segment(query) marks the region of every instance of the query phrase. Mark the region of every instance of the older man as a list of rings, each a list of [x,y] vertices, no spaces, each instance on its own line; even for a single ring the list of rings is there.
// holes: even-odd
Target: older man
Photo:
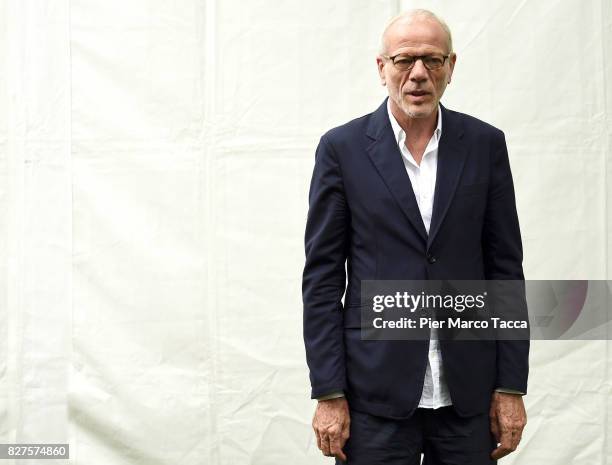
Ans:
[[[376,60],[381,81],[388,90],[388,97],[376,111],[325,133],[318,145],[309,198],[309,211],[305,235],[306,261],[303,277],[304,337],[313,398],[319,399],[313,422],[319,448],[325,455],[350,464],[419,464],[423,453],[425,464],[490,464],[516,449],[527,419],[522,399],[527,389],[529,341],[439,341],[434,331],[428,341],[370,341],[360,338],[360,293],[362,280],[429,280],[436,279],[483,280],[523,280],[521,242],[512,180],[503,132],[472,117],[446,109],[439,102],[451,79],[456,62],[450,30],[442,20],[427,10],[414,10],[394,18],[383,31],[381,51]]]

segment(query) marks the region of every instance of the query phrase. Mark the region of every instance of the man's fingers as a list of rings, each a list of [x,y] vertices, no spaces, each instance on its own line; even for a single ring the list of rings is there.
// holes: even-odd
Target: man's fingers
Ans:
[[[520,442],[522,438],[522,430],[524,429],[519,427],[514,430],[512,434],[512,438],[511,445],[513,451],[517,449]]]
[[[330,440],[329,435],[325,433],[321,435],[321,450],[323,454],[327,456],[331,456],[330,444]]]
[[[322,447],[321,442],[321,436],[317,428],[313,428],[315,432],[317,443],[317,447],[318,447],[320,451]]]
[[[344,443],[342,437],[344,432],[344,428],[341,429],[339,426],[335,425],[328,430],[330,443],[330,451],[331,455],[341,458],[344,454],[342,450]]]
[[[499,441],[500,445],[492,452],[491,457],[496,460],[497,460],[507,455],[513,451],[512,444],[512,432],[508,430],[509,431],[503,431]]]
[[[347,422],[344,427],[342,431],[341,440],[342,438],[342,444],[343,444],[347,441],[350,436],[350,429],[349,422]]]
[[[335,439],[331,441],[331,454],[336,457],[343,461],[346,461],[346,456],[342,450],[343,442],[340,437],[336,437]]]
[[[511,427],[497,425],[497,422],[491,421],[491,429],[499,445],[491,454],[492,458],[497,460],[513,452],[517,449],[522,437],[523,426],[519,424]],[[497,439],[501,429],[501,436]]]
[[[510,448],[500,445],[491,453],[491,457],[495,460],[498,460],[510,454],[512,451]]]
[[[521,439],[521,434],[519,433],[515,433],[514,435],[513,433],[511,447],[512,451],[514,451],[517,449]]]
[[[341,431],[337,436],[336,440],[332,444],[332,454],[343,462],[347,462],[347,457],[342,448],[343,448],[347,441],[350,436],[350,419],[345,421]]]
[[[500,446],[495,449],[491,454],[491,458],[495,460],[498,460],[504,457],[512,452],[513,451],[508,448],[504,447],[500,445]]]
[[[491,431],[494,436],[495,440],[500,443],[500,433],[499,428],[498,421],[497,417],[493,416],[490,419],[490,427]]]

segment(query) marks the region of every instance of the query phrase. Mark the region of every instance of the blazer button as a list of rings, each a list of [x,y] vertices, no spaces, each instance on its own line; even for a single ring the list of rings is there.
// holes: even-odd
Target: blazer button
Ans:
[[[434,264],[436,262],[436,258],[432,255],[431,254],[427,254],[426,259],[427,257],[427,261],[431,264]]]

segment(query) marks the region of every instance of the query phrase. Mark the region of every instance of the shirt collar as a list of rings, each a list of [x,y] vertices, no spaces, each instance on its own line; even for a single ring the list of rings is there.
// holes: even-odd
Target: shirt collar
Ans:
[[[390,98],[387,98],[387,109],[388,115],[396,141],[400,146],[404,143],[406,134],[399,124],[394,116],[391,111]],[[435,141],[438,142],[442,134],[442,114],[440,105],[438,104],[437,122],[437,126],[434,132],[433,136]]]

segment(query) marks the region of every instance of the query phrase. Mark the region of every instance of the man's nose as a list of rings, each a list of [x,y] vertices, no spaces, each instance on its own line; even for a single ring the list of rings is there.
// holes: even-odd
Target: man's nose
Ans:
[[[422,59],[417,59],[414,64],[412,69],[410,71],[410,77],[409,75],[410,80],[419,82],[428,79],[428,73],[426,68],[423,63]]]

